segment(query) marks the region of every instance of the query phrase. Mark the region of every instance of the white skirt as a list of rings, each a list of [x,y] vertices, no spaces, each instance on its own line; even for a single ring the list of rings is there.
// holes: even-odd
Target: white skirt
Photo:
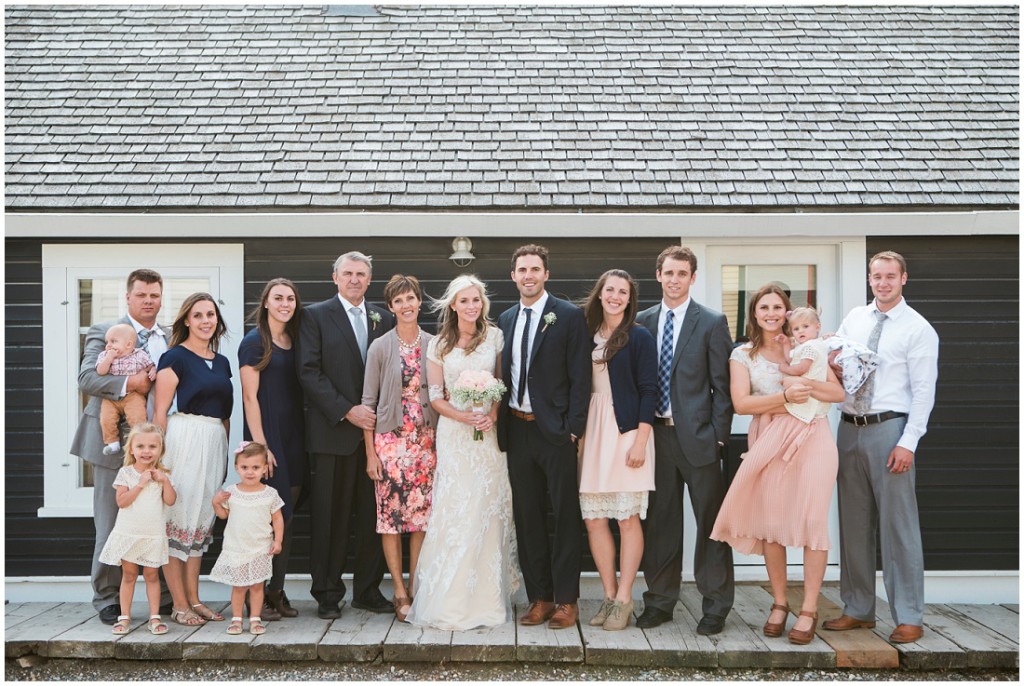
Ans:
[[[169,417],[168,422],[164,463],[173,475],[177,497],[174,505],[169,507],[167,513],[167,534],[169,546],[169,555],[184,561],[191,557],[202,557],[212,541],[211,532],[215,516],[211,500],[226,478],[227,459],[227,438],[222,420],[210,417],[177,413]]]

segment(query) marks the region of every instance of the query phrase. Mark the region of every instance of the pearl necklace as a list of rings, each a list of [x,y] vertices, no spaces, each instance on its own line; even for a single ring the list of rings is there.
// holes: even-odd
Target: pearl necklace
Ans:
[[[400,342],[400,346],[409,349],[415,348],[419,347],[421,339],[422,330],[418,328],[416,337],[411,343],[407,343],[398,335],[396,330],[396,336]]]

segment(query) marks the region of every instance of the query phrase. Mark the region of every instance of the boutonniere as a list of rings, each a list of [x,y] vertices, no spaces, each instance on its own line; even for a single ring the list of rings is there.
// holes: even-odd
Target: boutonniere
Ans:
[[[557,321],[557,317],[554,312],[550,312],[543,316],[544,326],[541,331],[543,333],[550,326],[554,325]]]
[[[367,314],[369,318],[372,323],[372,330],[376,330],[377,326],[381,321],[381,317],[379,313],[375,311],[371,311]]]

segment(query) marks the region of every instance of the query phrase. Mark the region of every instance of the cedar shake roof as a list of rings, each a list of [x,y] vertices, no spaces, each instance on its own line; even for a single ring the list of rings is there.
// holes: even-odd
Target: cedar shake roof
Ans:
[[[826,209],[1001,209],[1018,204],[1018,8],[1013,6],[586,7],[363,7],[363,16],[325,16],[323,7],[7,6],[6,11],[6,205],[9,210],[445,209],[692,211]]]

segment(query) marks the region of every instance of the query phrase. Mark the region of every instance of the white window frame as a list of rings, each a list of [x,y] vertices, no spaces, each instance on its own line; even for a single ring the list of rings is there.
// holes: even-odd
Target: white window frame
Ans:
[[[211,294],[216,297],[230,334],[222,341],[220,352],[227,356],[237,377],[237,346],[243,333],[244,301],[244,246],[240,244],[119,244],[46,244],[42,245],[43,317],[43,395],[44,423],[43,452],[44,504],[37,512],[38,517],[93,517],[93,488],[79,485],[79,458],[70,454],[69,449],[80,419],[80,398],[77,381],[80,364],[78,339],[80,327],[79,317],[78,280],[92,278],[126,278],[132,270],[143,267],[157,270],[164,278],[183,277],[209,277]],[[232,439],[241,432],[241,398],[236,378],[234,411],[232,417]]]

